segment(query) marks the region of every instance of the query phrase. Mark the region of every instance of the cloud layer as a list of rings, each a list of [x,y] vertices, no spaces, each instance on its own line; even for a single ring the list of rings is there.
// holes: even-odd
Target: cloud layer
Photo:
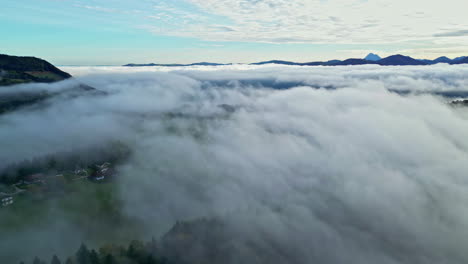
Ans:
[[[430,1],[378,0],[374,1],[348,0],[325,1],[321,0],[224,0],[144,1],[130,4],[127,0],[116,3],[100,0],[93,1],[93,6],[80,0],[72,0],[73,6],[105,16],[112,12],[115,16],[110,23],[123,20],[132,21],[129,26],[151,32],[158,35],[195,38],[199,40],[220,42],[247,43],[255,42],[281,44],[301,43],[312,44],[332,44],[329,48],[347,55],[356,54],[360,57],[371,51],[382,54],[403,53],[423,58],[434,58],[438,56],[465,56],[468,51],[466,45],[468,38],[467,34],[468,20],[464,11],[468,7],[465,0]],[[313,48],[322,49],[315,45],[302,53],[323,56]],[[294,51],[290,46],[285,45],[283,50]],[[243,61],[249,57],[243,54]],[[206,49],[205,53],[213,52]],[[274,54],[272,48],[270,54]]]
[[[461,0],[452,0],[443,3],[439,2],[415,1],[410,2],[382,0],[376,1],[320,1],[298,0],[300,1],[266,0],[257,1],[231,0],[221,1],[211,0],[205,1],[191,0],[192,3],[209,13],[225,17],[231,22],[226,25],[230,28],[229,32],[222,30],[194,30],[190,33],[206,38],[217,40],[284,42],[337,43],[382,43],[399,42],[411,40],[422,40],[432,37],[434,32],[443,34],[455,27],[460,30],[466,29],[468,21],[462,12],[453,7],[467,5]]]
[[[133,149],[132,157],[118,169],[120,176],[118,195],[122,197],[125,213],[141,221],[149,234],[162,234],[177,220],[217,217],[226,221],[244,241],[252,241],[291,263],[467,263],[466,247],[468,234],[467,196],[468,146],[468,118],[466,110],[448,107],[444,99],[433,94],[446,91],[464,92],[468,90],[468,67],[440,65],[421,67],[307,67],[251,66],[236,65],[223,67],[165,68],[100,68],[100,74],[94,75],[96,68],[69,68],[65,70],[79,75],[78,80],[108,92],[106,96],[85,96],[52,101],[46,108],[23,110],[0,116],[0,160],[12,161],[109,140],[118,139]],[[255,251],[248,251],[246,257],[255,257]],[[67,81],[55,85],[68,86]]]

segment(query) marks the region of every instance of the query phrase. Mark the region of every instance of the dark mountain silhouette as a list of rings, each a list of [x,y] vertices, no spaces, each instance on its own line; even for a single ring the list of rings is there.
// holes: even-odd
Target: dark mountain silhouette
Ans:
[[[411,57],[398,54],[399,55],[393,55],[382,59],[377,55],[372,53],[363,58],[365,59],[352,58],[341,61],[341,60],[318,61],[306,62],[296,62],[281,60],[273,60],[251,63],[248,65],[261,65],[272,64],[285,65],[308,66],[337,66],[356,65],[377,64],[383,66],[393,66],[416,65],[430,65],[440,63],[459,64],[468,63],[468,57],[459,57],[452,60],[444,56],[438,58],[434,60],[422,59],[415,59]],[[195,66],[199,65],[204,66],[208,66],[231,65],[229,64],[224,64],[201,62],[202,63],[184,64],[157,64],[153,63],[147,64],[128,64],[123,66],[135,67],[144,66],[163,66],[167,67],[180,66]]]
[[[425,59],[418,59],[418,61],[420,61],[428,65],[436,64],[433,60]]]
[[[315,66],[328,65],[332,65],[341,61],[337,60],[335,60],[324,62],[320,61],[314,62],[310,62],[300,63],[288,61],[278,60],[271,60],[269,61],[260,62],[254,63],[249,64],[252,65],[258,65],[273,64],[288,65],[307,66]]]
[[[253,63],[251,65],[278,64],[283,65],[313,66],[335,66],[356,65],[377,64],[383,66],[394,66],[417,65],[429,65],[433,64],[442,63],[457,64],[468,63],[468,57],[460,57],[452,60],[444,56],[438,58],[434,60],[418,60],[411,57],[398,54],[374,61],[368,58],[375,59],[379,56],[376,54],[375,58],[371,52],[365,59],[347,59],[342,61],[338,60],[332,60],[325,62],[317,61],[319,62],[310,62],[300,63],[288,61],[279,60],[275,60]]]
[[[333,60],[325,62],[314,62],[298,63],[289,61],[275,60],[267,61],[263,62],[251,63],[251,65],[277,64],[284,65],[312,66],[335,66],[358,65],[374,64],[385,65],[425,65],[427,64],[409,57],[400,55],[395,55],[377,61],[373,61],[362,59],[353,58],[344,60],[343,61],[337,60]]]
[[[393,66],[412,65],[428,65],[425,63],[410,57],[398,54],[399,55],[393,55],[385,58],[378,61],[376,62],[380,65],[387,66]]]
[[[145,64],[136,64],[132,63],[124,65],[122,66],[133,67],[138,67],[151,66],[170,67],[174,67],[193,66],[214,66],[231,65],[229,64],[214,63],[206,62],[197,62],[199,63],[185,64],[157,64],[153,63]]]
[[[340,66],[343,65],[359,65],[372,64],[376,64],[376,62],[363,59],[348,59],[343,61],[341,61],[330,65]]]
[[[452,61],[452,60],[445,56],[443,56],[436,59],[432,61],[435,63],[451,63]]]
[[[256,65],[273,64],[290,65],[302,65],[306,63],[299,63],[287,61],[279,60],[271,60],[269,61],[259,62],[255,63],[251,63],[251,65]]]
[[[456,60],[452,61],[452,64],[468,64],[468,57],[463,57],[465,58],[459,58],[461,59],[454,61]]]
[[[445,56],[443,56],[433,60],[424,59],[420,59],[418,60],[427,64],[431,65],[439,63],[447,63],[452,64],[454,60],[452,60],[449,58]]]
[[[466,56],[463,56],[455,58],[451,61],[456,62],[457,62],[466,58],[468,57]]]
[[[326,62],[322,65],[334,65],[341,62],[341,60],[330,60]]]
[[[288,62],[289,64],[303,66],[318,66],[323,65],[328,62],[314,62],[298,63]]]
[[[23,83],[36,82],[44,82],[46,83],[58,81],[70,78],[71,75],[60,70],[45,60],[33,57],[24,57],[12,56],[0,54],[0,86]]]

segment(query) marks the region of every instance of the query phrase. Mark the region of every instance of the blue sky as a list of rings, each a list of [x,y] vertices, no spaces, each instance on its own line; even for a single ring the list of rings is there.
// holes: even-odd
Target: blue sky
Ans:
[[[44,58],[58,65],[118,65],[131,62],[184,63],[200,61],[225,62],[250,62],[273,59],[307,61],[363,57],[369,52],[376,52],[383,56],[398,53],[419,57],[433,58],[443,55],[454,57],[468,54],[468,20],[463,7],[468,7],[464,0],[446,0],[440,3],[416,0],[410,3],[402,0],[375,0],[371,2],[362,0],[131,0],[3,0],[0,6],[0,33],[2,37],[0,44],[0,53],[19,55],[31,55]]]

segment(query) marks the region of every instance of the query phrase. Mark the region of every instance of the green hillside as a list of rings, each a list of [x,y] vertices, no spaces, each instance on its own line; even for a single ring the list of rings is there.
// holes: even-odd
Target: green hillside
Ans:
[[[60,70],[45,60],[33,57],[24,57],[12,56],[0,54],[0,86],[3,86],[16,84],[34,82],[40,82],[47,83],[64,80],[71,77],[71,75]]]

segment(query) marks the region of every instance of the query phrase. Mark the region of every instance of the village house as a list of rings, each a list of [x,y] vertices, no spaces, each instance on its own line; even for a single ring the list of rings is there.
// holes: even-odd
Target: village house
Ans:
[[[0,198],[1,204],[4,207],[8,206],[14,203],[14,200],[12,196],[5,196]]]
[[[105,176],[103,175],[98,176],[94,177],[94,180],[99,181],[101,181],[105,179]]]
[[[106,179],[106,177],[108,177],[112,176],[113,172],[111,168],[110,167],[111,164],[107,162],[106,162],[101,165],[98,165],[96,166],[98,169],[95,174],[90,177],[91,180],[98,181],[102,181]]]
[[[73,173],[78,176],[88,176],[88,171],[85,169],[75,169],[75,171]]]
[[[101,165],[97,165],[99,169],[102,169],[100,170],[104,169],[109,168],[111,164],[108,162],[106,162]]]

